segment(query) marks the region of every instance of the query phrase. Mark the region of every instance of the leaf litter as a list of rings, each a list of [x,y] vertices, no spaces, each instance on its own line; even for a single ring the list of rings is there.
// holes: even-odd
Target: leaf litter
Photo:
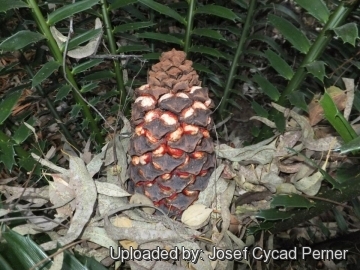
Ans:
[[[163,212],[159,215],[152,215],[158,209],[145,197],[129,194],[123,184],[128,180],[127,169],[129,160],[127,153],[130,138],[120,135],[131,132],[131,127],[126,118],[122,119],[125,124],[121,132],[96,155],[90,154],[88,143],[80,158],[72,154],[68,156],[69,169],[63,168],[33,154],[34,158],[45,167],[56,173],[44,174],[50,177],[48,186],[40,188],[14,186],[13,179],[0,181],[0,190],[7,198],[6,203],[10,205],[20,198],[28,203],[21,210],[25,210],[24,215],[33,217],[28,219],[28,224],[18,226],[13,229],[22,234],[36,234],[46,231],[53,241],[42,244],[44,250],[55,249],[57,244],[66,245],[78,239],[84,239],[95,245],[93,249],[85,249],[79,244],[74,248],[82,254],[93,256],[99,260],[107,258],[109,246],[127,249],[134,248],[139,249],[160,247],[164,249],[185,248],[189,250],[204,250],[203,259],[190,264],[192,269],[224,269],[231,267],[232,261],[211,261],[206,254],[212,255],[212,247],[238,249],[254,244],[253,236],[248,236],[242,241],[246,228],[257,224],[253,216],[259,211],[270,208],[270,194],[303,194],[313,196],[318,193],[324,177],[320,171],[297,154],[301,152],[309,159],[316,153],[335,149],[339,147],[341,141],[336,137],[331,135],[324,138],[315,138],[314,128],[306,117],[276,104],[271,104],[287,118],[287,127],[283,135],[278,135],[256,144],[244,147],[233,147],[223,143],[215,146],[218,162],[218,166],[211,176],[207,187],[199,196],[198,200],[183,213],[181,222],[171,219]],[[189,261],[143,261],[128,261],[132,269],[176,269],[174,263],[178,269],[185,269],[189,267]],[[56,211],[55,218],[35,217],[29,208],[46,204],[51,204]],[[316,162],[325,172],[331,163],[327,158],[326,162],[320,160]],[[247,194],[256,194],[249,200],[239,199]],[[262,121],[272,127],[272,123],[256,116],[256,121]],[[65,228],[59,224],[67,219],[71,219]],[[248,260],[240,260],[242,264],[250,265]],[[8,211],[1,211],[2,217],[6,217]],[[239,146],[239,138],[231,137]]]

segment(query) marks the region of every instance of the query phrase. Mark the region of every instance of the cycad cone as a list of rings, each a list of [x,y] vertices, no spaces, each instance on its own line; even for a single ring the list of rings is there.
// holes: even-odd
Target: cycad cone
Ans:
[[[192,61],[186,60],[186,53],[178,51],[174,50],[162,54],[159,63],[153,65],[148,77],[148,83],[135,90],[136,99],[132,107],[132,123],[135,131],[131,140],[130,153],[131,157],[130,170],[130,177],[132,181],[131,189],[137,193],[144,194],[152,200],[155,206],[160,207],[171,216],[178,216],[198,198],[198,193],[206,188],[210,176],[215,166],[215,159],[213,142],[209,134],[209,129],[212,122],[210,109],[213,104],[209,97],[207,88],[202,88],[196,72],[192,66]]]

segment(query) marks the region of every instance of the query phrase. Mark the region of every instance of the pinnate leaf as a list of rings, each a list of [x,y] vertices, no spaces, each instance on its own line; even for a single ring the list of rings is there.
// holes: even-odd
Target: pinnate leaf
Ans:
[[[210,47],[204,46],[192,46],[189,51],[192,52],[194,52],[206,54],[213,56],[217,58],[225,58],[225,56],[218,50]]]
[[[6,240],[7,244],[8,252],[17,259],[22,267],[21,269],[29,269],[35,266],[39,262],[48,258],[47,254],[28,236],[24,236],[10,229],[6,228],[2,233],[2,237]],[[47,260],[38,267],[34,268],[41,269],[49,269],[53,263],[51,260]]]
[[[277,15],[281,14],[285,15],[286,18],[290,19],[299,24],[301,23],[301,19],[299,15],[295,13],[293,8],[290,6],[286,5],[279,3],[281,4],[272,4],[265,6],[277,12],[276,13]]]
[[[36,74],[33,78],[32,81],[32,87],[35,87],[40,84],[45,80],[56,70],[60,67],[60,64],[58,62],[54,61],[50,61],[43,65],[43,66]]]
[[[291,23],[287,20],[280,17],[271,14],[267,17],[272,25],[279,30],[281,34],[285,37],[285,39],[289,41],[296,49],[305,54],[307,53],[311,45],[310,42],[304,34],[297,28]]]
[[[144,54],[142,55],[143,59],[148,60],[158,60],[161,54],[162,53],[156,52],[152,53],[150,53]]]
[[[360,91],[355,91],[355,95],[354,100],[353,108],[359,112],[360,112]]]
[[[103,60],[101,59],[94,59],[87,61],[80,64],[74,67],[72,71],[73,74],[77,74],[84,71],[89,69],[94,66],[96,66],[103,62]]]
[[[119,8],[130,5],[131,4],[133,4],[137,2],[137,0],[116,0],[114,1],[113,1],[109,7],[110,10],[118,9]]]
[[[192,34],[196,35],[209,37],[218,40],[226,40],[219,32],[211,29],[203,28],[197,28],[192,31]]]
[[[208,76],[209,80],[213,82],[220,87],[223,88],[225,87],[225,82],[215,74],[210,75],[212,76]],[[221,94],[220,93],[216,91],[216,92],[214,91],[217,96],[220,97],[223,95]],[[229,102],[231,101],[230,99]]]
[[[79,104],[75,104],[72,109],[70,113],[71,117],[72,118],[76,118],[78,115],[81,109],[81,106]]]
[[[284,53],[282,54],[282,50],[280,46],[274,41],[274,39],[262,34],[257,34],[259,33],[252,35],[248,38],[251,40],[255,39],[266,43],[276,51],[281,54],[283,55],[285,55]]]
[[[35,170],[33,171],[35,175],[39,175],[41,174],[40,170],[40,166],[36,166],[37,164],[37,163],[29,154],[28,156],[22,157],[21,156],[18,160],[18,163],[20,166],[21,167],[28,171],[30,171]]]
[[[3,12],[5,12],[11,9],[24,7],[28,7],[28,5],[24,2],[20,0],[2,0],[1,2],[0,9],[0,13]]]
[[[278,195],[274,196],[272,201],[271,202],[271,207],[274,208],[281,206],[285,208],[291,208],[295,207],[306,208],[308,209],[314,206],[314,203],[302,196],[297,194],[292,194],[290,195]]]
[[[147,22],[142,22],[128,23],[120,25],[115,27],[113,32],[116,33],[130,31],[137,30],[143,28],[145,28],[156,25],[156,23],[149,21]]]
[[[323,95],[323,96],[320,101],[320,105],[323,107],[325,117],[339,134],[345,142],[345,143],[349,142],[357,137],[356,133],[350,124],[344,117],[341,112],[337,109],[336,105],[329,94],[327,89]]]
[[[276,223],[277,222],[271,221],[266,221],[264,222],[263,222],[258,225],[251,227],[248,228],[248,234],[250,235],[254,235],[259,232],[264,231],[268,231],[274,227]]]
[[[184,18],[178,13],[174,10],[167,6],[156,2],[157,1],[149,0],[139,0],[137,1],[144,5],[145,5],[154,10],[160,13],[170,17],[176,20],[182,24],[186,24],[186,22]]]
[[[181,45],[183,44],[183,41],[180,39],[171,35],[167,34],[156,33],[150,32],[146,32],[142,33],[138,33],[137,36],[139,38],[151,39],[160,40],[160,41],[173,43]]]
[[[7,51],[13,51],[21,49],[30,44],[35,43],[45,38],[42,34],[35,32],[34,32],[27,30],[22,30],[11,36],[3,41],[0,45],[0,50]]]
[[[199,63],[193,63],[193,68],[198,71],[203,72],[210,74],[213,74],[213,72],[206,66]]]
[[[57,22],[70,17],[75,14],[81,12],[90,8],[99,2],[99,0],[81,0],[83,1],[76,2],[72,4],[68,4],[63,6],[63,7],[57,9],[48,15],[48,19],[47,22],[49,25],[53,25]]]
[[[198,8],[197,7],[196,13],[199,14],[205,14],[217,16],[222,18],[227,19],[234,21],[237,19],[238,19],[238,17],[232,10],[222,6],[216,5],[206,5]]]
[[[264,93],[270,97],[273,101],[277,101],[280,96],[280,94],[276,87],[265,78],[259,75],[260,74],[255,74],[253,78],[255,82],[259,85]]]
[[[256,114],[257,115],[261,117],[269,118],[268,117],[268,113],[264,107],[260,105],[260,104],[255,101],[253,101],[252,100],[251,105]]]
[[[264,209],[266,210],[262,210],[257,214],[256,215],[257,218],[261,218],[267,220],[282,220],[290,218],[293,214],[292,214],[289,212],[281,211],[277,209]]]
[[[126,46],[122,46],[116,51],[119,53],[133,53],[137,51],[143,51],[141,52],[147,51],[151,51],[150,47],[149,47],[146,45],[124,45]]]
[[[360,149],[360,136],[356,137],[356,138],[341,146],[340,150],[342,155],[343,154],[353,151],[359,151]]]
[[[99,80],[110,79],[114,78],[114,73],[110,70],[103,70],[101,71],[95,72],[85,76],[82,80],[83,81],[88,81]]]
[[[302,109],[302,110],[307,112],[308,110],[308,106],[306,101],[305,100],[305,95],[303,92],[299,91],[295,91],[290,94],[289,94],[288,98],[291,104],[297,107],[298,108]]]
[[[63,85],[63,86],[59,88],[57,93],[56,96],[55,102],[61,100],[67,96],[71,89],[71,86],[69,85]]]
[[[283,114],[277,113],[276,112],[273,116],[275,125],[279,132],[280,131],[282,134],[285,130],[286,124],[286,120]]]
[[[314,61],[314,62],[307,64],[306,67],[307,71],[313,75],[313,76],[317,78],[321,81],[323,82],[325,75],[325,65],[326,63],[322,61]]]
[[[13,166],[15,163],[15,158],[14,146],[12,142],[10,141],[0,141],[0,162],[2,162],[9,171],[11,171]]]
[[[92,29],[85,32],[81,34],[76,36],[69,41],[68,47],[68,51],[72,50],[81,44],[96,38],[97,37],[102,33],[102,29],[100,28],[96,28],[98,29]]]
[[[334,28],[334,30],[337,36],[338,36],[342,39],[344,43],[349,43],[354,46],[355,46],[355,42],[358,37],[358,31],[357,24],[353,22],[352,23],[348,23],[336,28]]]
[[[239,110],[241,111],[243,109],[241,105],[238,105],[240,104],[233,99],[231,99],[227,101],[231,104],[231,105],[235,107]]]
[[[323,23],[326,23],[328,20],[330,13],[327,7],[323,1],[324,0],[316,0],[312,1],[306,0],[295,0],[297,3],[299,5],[306,10],[314,17]]]
[[[13,135],[12,138],[17,144],[19,144],[25,141],[31,133],[31,132],[27,126],[26,127],[25,123],[22,123],[16,130]],[[27,122],[26,120],[26,124],[32,126],[35,122],[35,118],[33,117],[31,117]]]
[[[16,104],[22,93],[22,91],[16,91],[3,99],[0,103],[0,124],[2,124],[9,116],[10,115],[13,108]]]
[[[283,77],[288,80],[289,80],[293,77],[294,73],[291,67],[277,54],[271,50],[268,50],[264,52],[272,67]]]
[[[81,89],[80,90],[81,93],[85,93],[90,91],[98,87],[98,83],[88,83],[90,84],[83,85]]]

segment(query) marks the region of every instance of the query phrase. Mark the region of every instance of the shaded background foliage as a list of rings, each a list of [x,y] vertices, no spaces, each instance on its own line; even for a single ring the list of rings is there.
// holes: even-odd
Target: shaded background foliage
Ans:
[[[282,132],[285,128],[285,117],[271,108],[270,102],[293,108],[307,115],[309,102],[325,89],[334,86],[345,89],[342,77],[354,79],[357,86],[360,65],[357,23],[360,15],[359,1],[254,1],[210,1],[95,0],[78,2],[50,1],[45,2],[5,0],[0,9],[1,32],[0,49],[2,59],[0,69],[2,100],[0,104],[0,166],[5,176],[16,175],[25,180],[27,170],[40,175],[40,168],[30,156],[30,152],[40,153],[48,151],[52,145],[58,148],[64,140],[78,148],[89,139],[93,142],[94,150],[100,150],[107,134],[113,132],[104,118],[116,129],[115,117],[120,109],[129,118],[133,89],[145,83],[147,71],[151,64],[158,59],[161,52],[175,48],[185,51],[199,73],[204,85],[209,88],[218,107],[214,113],[216,123],[224,123],[218,131],[221,140],[226,140],[226,128],[233,131],[249,144],[269,137],[275,132],[266,126],[243,124],[244,120],[253,115],[269,118],[276,123],[276,130]],[[339,112],[330,98],[322,102],[326,118],[347,144],[341,150],[356,155],[359,145],[359,137],[347,120],[336,118]],[[356,119],[360,109],[360,94],[356,89],[351,120]],[[69,43],[61,41],[62,35],[69,36],[70,18],[72,16],[74,32]],[[95,18],[101,18],[102,27],[94,29]],[[340,199],[347,202],[358,193],[354,192]],[[25,123],[36,128],[38,141]],[[63,53],[72,51],[77,57],[63,57]],[[56,155],[52,155],[52,162],[61,159]],[[59,32],[54,35],[53,25]],[[116,58],[120,55],[133,57]],[[265,222],[261,229],[268,228]],[[337,188],[344,192],[342,185]],[[97,107],[97,113],[91,106]]]

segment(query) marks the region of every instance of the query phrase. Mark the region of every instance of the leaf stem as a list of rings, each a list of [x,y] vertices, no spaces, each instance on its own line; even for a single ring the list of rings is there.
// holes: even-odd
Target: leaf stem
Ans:
[[[233,85],[234,77],[235,74],[237,69],[238,63],[243,52],[245,43],[247,40],[250,29],[252,24],[252,20],[256,5],[257,1],[258,0],[250,0],[249,6],[245,23],[243,27],[243,30],[240,38],[239,41],[236,52],[232,62],[229,74],[227,78],[226,84],[225,86],[223,98],[219,108],[220,114],[224,119],[225,115],[225,111],[228,104],[228,100],[230,96],[231,89]]]
[[[106,33],[106,37],[109,45],[109,49],[111,54],[118,54],[117,48],[115,40],[113,33],[113,29],[109,15],[108,9],[107,2],[106,0],[100,0],[101,5],[102,15],[104,21]],[[118,59],[114,59],[113,64],[114,64],[115,76],[117,84],[117,87],[120,92],[120,104],[124,106],[126,105],[127,92],[125,87],[122,72],[122,68],[121,64]],[[124,107],[125,111],[128,109]]]
[[[44,34],[47,40],[49,48],[52,54],[57,62],[62,65],[62,58],[63,60],[62,54],[57,44],[50,31],[49,25],[46,22],[41,12],[36,0],[27,0],[28,4],[32,11],[35,20],[42,33]],[[88,106],[80,96],[78,91],[72,91],[73,96],[75,100],[81,107],[85,117],[89,122],[92,130],[95,134],[95,138],[98,144],[102,144],[104,140],[101,134],[96,122],[92,116]],[[69,68],[66,66],[64,67],[67,79],[71,82],[72,86],[79,90],[78,86]]]
[[[305,78],[307,73],[306,70],[306,66],[319,58],[332,38],[334,34],[332,30],[337,27],[341,25],[349,15],[354,8],[358,5],[359,1],[357,0],[354,4],[348,7],[345,7],[345,3],[341,1],[337,8],[332,14],[313,44],[310,48],[304,59],[285,89],[278,101],[278,104],[285,106],[288,102],[288,95],[292,93],[297,90]]]
[[[289,82],[287,86],[281,95],[277,103],[282,106],[287,106],[289,102],[288,96],[298,89],[304,80],[307,74],[306,70],[306,66],[319,58],[332,38],[334,34],[332,30],[337,27],[341,25],[350,14],[353,9],[359,4],[359,0],[357,0],[350,6],[345,6],[344,2],[341,2],[336,9],[331,15],[316,39],[314,43],[313,43],[304,59]],[[256,142],[269,137],[273,134],[268,126],[263,126],[259,137],[254,141]],[[272,119],[279,119],[278,121],[284,122],[285,120],[275,108],[270,110],[269,114]]]
[[[187,16],[186,29],[184,43],[184,52],[188,55],[189,50],[191,45],[191,37],[195,13],[196,0],[188,0],[189,4]]]

